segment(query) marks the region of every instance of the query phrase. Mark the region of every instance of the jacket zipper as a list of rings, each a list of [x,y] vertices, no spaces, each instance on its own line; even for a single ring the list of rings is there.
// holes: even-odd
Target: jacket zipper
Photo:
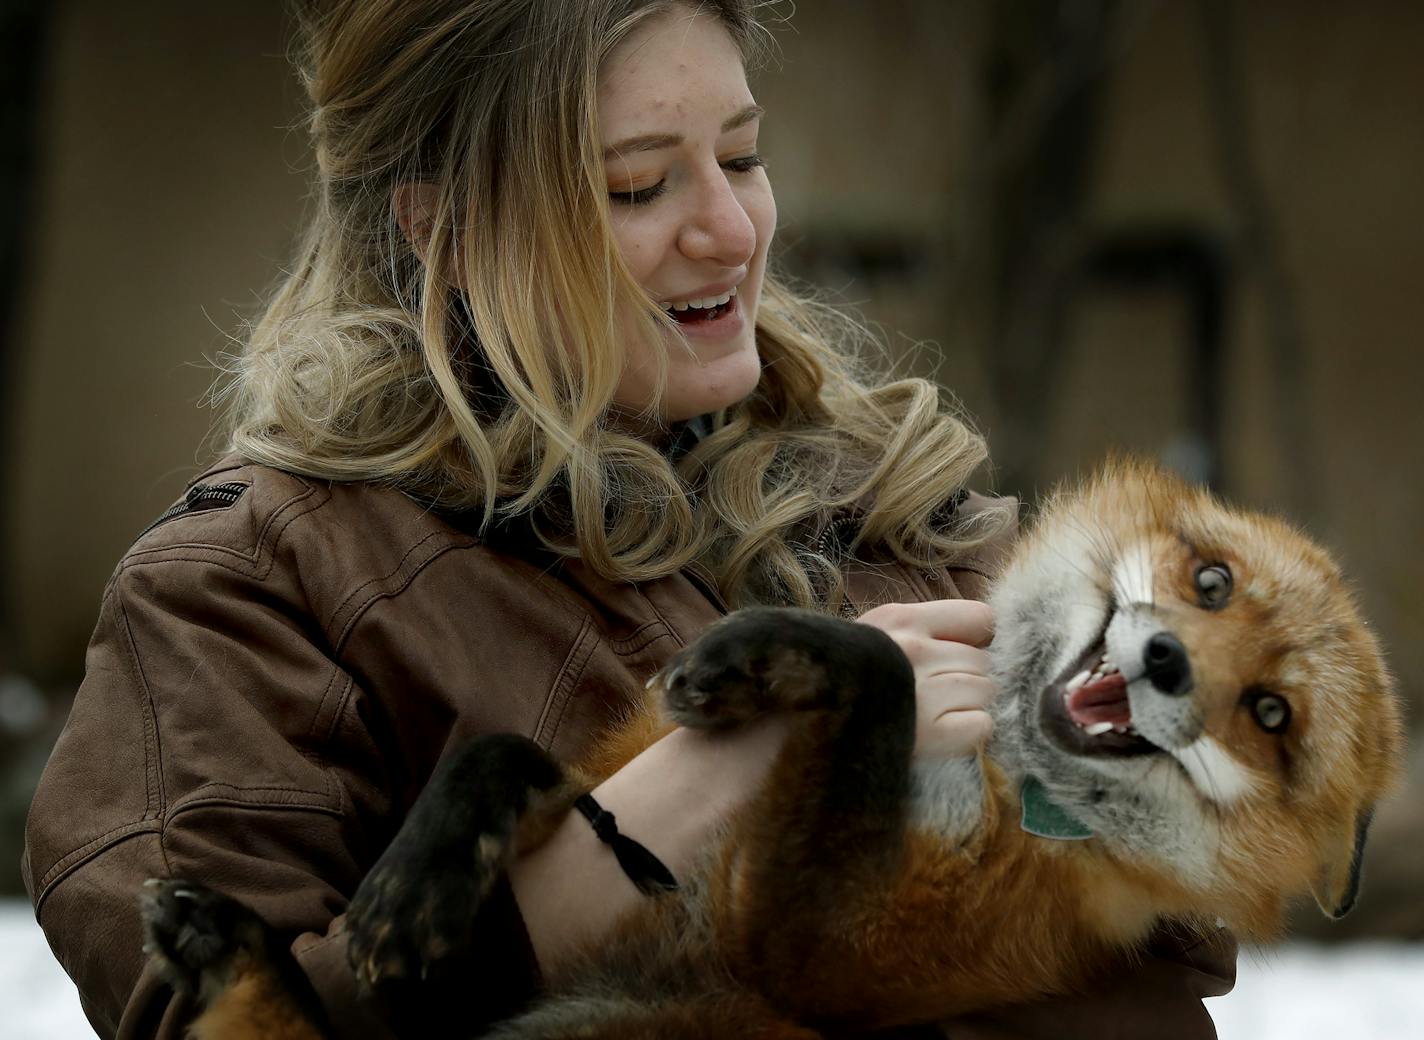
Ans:
[[[187,489],[183,498],[154,520],[138,537],[141,538],[159,525],[184,514],[216,508],[226,508],[235,503],[247,489],[249,485],[237,482],[228,482],[215,484],[195,484]]]
[[[834,518],[829,522],[817,540],[817,553],[830,560],[830,551],[833,541],[840,543],[843,549],[848,547],[848,541],[841,539],[840,530],[843,526],[854,529],[860,527],[860,518],[851,516],[843,515]]]

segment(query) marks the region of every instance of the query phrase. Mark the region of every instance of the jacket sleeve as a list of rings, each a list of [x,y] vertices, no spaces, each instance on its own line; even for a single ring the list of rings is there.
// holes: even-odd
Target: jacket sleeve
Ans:
[[[86,1014],[101,1037],[180,1037],[189,1011],[145,966],[137,903],[142,883],[149,876],[196,880],[245,902],[291,943],[340,1035],[389,1036],[374,1012],[358,1000],[346,961],[341,915],[359,880],[392,834],[402,806],[392,806],[391,757],[365,721],[372,714],[364,690],[324,649],[320,630],[300,602],[242,569],[177,553],[122,567],[107,591],[73,709],[37,790],[27,828],[23,876],[50,945],[78,988]],[[531,993],[538,980],[531,950],[511,898],[491,907],[486,934],[502,971],[488,986],[490,1008]],[[480,1014],[480,993],[473,992],[470,1010]]]
[[[950,1040],[1056,1040],[1063,1037],[1092,1037],[1096,1040],[1134,1040],[1149,1036],[1157,1040],[1215,1040],[1217,1033],[1202,998],[1224,995],[1233,988],[1236,970],[1237,941],[1225,928],[1212,936],[1185,941],[1165,929],[1152,938],[1144,959],[1111,984],[1095,992],[980,1013],[942,1023],[942,1035]]]

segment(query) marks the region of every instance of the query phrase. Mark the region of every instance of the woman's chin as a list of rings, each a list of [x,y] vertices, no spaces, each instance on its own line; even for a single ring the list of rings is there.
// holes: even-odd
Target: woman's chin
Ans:
[[[761,375],[760,361],[753,346],[700,364],[690,360],[674,365],[668,374],[668,381],[662,402],[661,414],[667,422],[678,422],[735,405],[745,399],[755,390]]]

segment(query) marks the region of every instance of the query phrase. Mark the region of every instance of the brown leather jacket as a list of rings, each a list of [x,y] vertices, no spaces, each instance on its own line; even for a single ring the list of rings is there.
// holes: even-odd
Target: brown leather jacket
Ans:
[[[604,581],[578,563],[547,558],[526,545],[485,541],[392,489],[323,483],[227,459],[196,479],[182,505],[133,544],[106,589],[81,688],[33,802],[22,871],[41,924],[101,1037],[178,1037],[187,1010],[144,965],[137,909],[141,881],[154,875],[199,879],[247,902],[275,927],[294,935],[294,951],[343,1036],[388,1036],[376,1016],[357,999],[345,961],[341,914],[359,880],[390,838],[443,752],[474,734],[506,730],[528,735],[561,757],[573,757],[677,650],[725,610],[708,581],[691,571],[640,585]],[[1160,1039],[1215,1036],[1198,998],[1230,989],[1235,950],[1169,951],[1101,997],[1055,1002],[948,1026],[955,1038],[1140,1035],[1130,1023],[1147,1021]],[[929,578],[897,567],[857,567],[850,581],[854,604],[982,594],[999,546]],[[511,899],[480,928],[501,951],[499,984],[471,998],[472,1022],[496,1011],[497,996],[532,993],[538,975]]]

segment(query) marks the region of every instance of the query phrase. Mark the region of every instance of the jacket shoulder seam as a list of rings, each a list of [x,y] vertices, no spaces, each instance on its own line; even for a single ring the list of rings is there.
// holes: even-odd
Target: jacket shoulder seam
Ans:
[[[135,566],[179,560],[210,563],[244,573],[260,580],[264,579],[275,564],[276,546],[291,523],[325,504],[332,496],[313,484],[301,481],[302,489],[275,506],[259,528],[250,552],[223,543],[192,541],[132,550],[120,564],[120,570]],[[211,557],[188,555],[194,551],[215,554]]]
[[[326,625],[333,654],[339,654],[352,630],[372,604],[381,599],[394,597],[407,589],[417,576],[435,559],[452,549],[478,547],[478,543],[467,536],[451,532],[431,531],[407,549],[397,564],[386,574],[367,580],[348,593],[332,613],[330,621]],[[396,583],[390,584],[404,572],[404,577]],[[421,549],[427,550],[422,558],[417,555]],[[349,616],[343,621],[342,615],[349,612]],[[364,599],[359,598],[368,592]]]
[[[95,856],[128,837],[143,833],[161,833],[161,824],[157,819],[146,818],[116,827],[64,854],[55,861],[39,880],[34,898],[37,915],[51,891],[64,877]]]
[[[293,786],[245,786],[214,782],[195,789],[173,803],[163,817],[164,829],[189,810],[217,805],[224,805],[236,808],[274,809],[279,810],[291,809],[323,812],[338,817],[342,815],[340,804],[333,804],[332,790],[319,791]]]

